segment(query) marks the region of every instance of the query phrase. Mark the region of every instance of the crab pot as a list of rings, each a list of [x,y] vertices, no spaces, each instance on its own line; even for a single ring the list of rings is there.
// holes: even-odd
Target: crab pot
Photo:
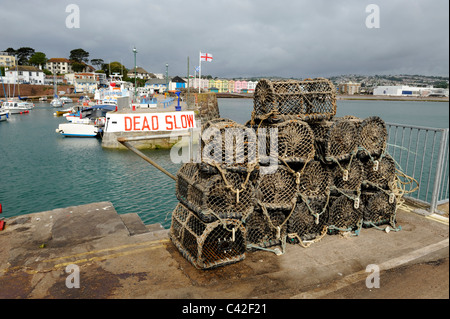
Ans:
[[[311,197],[317,197],[326,196],[326,194],[329,190],[332,182],[331,177],[329,170],[326,165],[321,162],[316,160],[312,160],[305,164],[295,166],[295,170],[299,173],[299,193],[304,196]]]
[[[244,260],[246,248],[245,244],[246,240],[246,232],[241,222],[231,219],[218,220],[211,223],[206,223],[202,221],[191,211],[186,207],[180,203],[175,209],[172,215],[172,222],[170,232],[170,238],[182,255],[197,268],[202,269],[209,269]]]
[[[271,174],[259,175],[255,185],[255,199],[267,208],[276,209],[281,209],[290,210],[295,203],[298,193],[298,185],[296,182],[296,175],[288,170],[285,166],[279,165],[275,173]]]
[[[254,99],[254,113],[257,118],[267,117],[268,114],[274,113],[278,115],[296,116],[300,119],[307,120],[331,119],[336,113],[336,99],[335,88],[330,80],[321,78],[316,79],[294,80],[271,81],[266,79],[260,80],[255,88]]]
[[[287,224],[288,211],[277,209],[270,209],[263,207],[265,208],[255,209],[246,220],[244,224],[246,231],[247,249],[252,250],[254,249],[250,246],[254,246],[266,248],[282,244],[282,238],[286,236]]]
[[[327,163],[345,160],[348,160],[353,154],[357,154],[358,150],[359,140],[357,125],[356,120],[348,118],[341,118],[334,121],[319,121],[310,124],[315,136],[315,140],[316,152],[318,156],[323,162]]]
[[[344,192],[355,192],[360,191],[362,183],[365,177],[364,167],[361,161],[355,157],[350,160],[340,162],[330,167],[330,173],[332,177],[332,186],[337,189]]]
[[[299,120],[288,120],[277,123],[269,123],[267,120],[253,127],[258,130],[258,134],[266,137],[261,139],[260,143],[265,141],[265,145],[259,145],[258,150],[259,158],[265,160],[267,163],[267,158],[271,155],[271,151],[277,150],[278,158],[287,163],[303,163],[315,157],[314,134],[307,122]],[[277,134],[277,139],[272,135]]]
[[[357,198],[352,199],[347,196],[343,194],[339,196],[331,196],[330,198],[329,221],[328,225],[330,234],[336,234],[342,231],[353,231],[358,229],[363,217],[363,210],[361,200]]]
[[[386,150],[387,144],[388,134],[385,122],[381,118],[376,116],[372,116],[365,119],[360,122],[358,130],[358,134],[360,137],[360,148],[359,155],[362,157],[370,156],[375,157],[381,156]]]
[[[220,118],[207,122],[202,129],[202,135],[201,148],[202,162],[225,169],[238,172],[243,172],[252,171],[257,162],[256,152],[257,140],[255,132],[251,129],[245,126],[228,119]]]
[[[241,174],[229,171],[225,172],[223,177],[221,173],[213,174],[207,174],[202,171],[199,164],[191,163],[186,163],[180,169],[177,174],[176,189],[176,196],[179,201],[197,214],[202,221],[207,222],[211,222],[219,218],[224,219],[228,218],[239,219],[245,218],[253,211],[254,203],[254,187],[249,179],[246,183],[247,174]]]
[[[366,188],[374,188],[389,189],[395,180],[396,172],[396,168],[394,159],[390,155],[386,155],[380,159],[367,159],[363,161],[365,176],[364,181],[366,182],[362,185]]]
[[[290,236],[289,243],[295,244],[299,243],[297,236],[302,240],[312,240],[321,235],[324,229],[328,224],[328,216],[327,197],[313,197],[311,198],[302,198],[297,204],[288,222],[288,226],[287,233],[296,235],[296,236]]]
[[[390,224],[392,221],[395,222],[395,218],[397,205],[397,201],[396,196],[392,193],[388,193],[381,191],[368,191],[362,192],[361,197],[364,207],[363,219],[365,227],[370,227],[376,225]]]

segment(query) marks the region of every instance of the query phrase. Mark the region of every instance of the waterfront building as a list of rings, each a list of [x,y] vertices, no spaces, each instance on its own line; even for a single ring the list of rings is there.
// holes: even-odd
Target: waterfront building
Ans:
[[[75,73],[73,78],[74,92],[77,93],[94,93],[95,91],[98,87],[99,81],[98,74],[96,73]]]
[[[339,86],[339,93],[348,95],[352,95],[361,93],[361,85],[360,83],[348,82],[346,83],[340,83]]]
[[[45,76],[43,71],[33,66],[23,66],[21,65],[14,68],[5,71],[4,83],[13,84],[28,84],[45,85]]]
[[[72,65],[74,61],[64,58],[52,58],[47,61],[45,68],[54,74],[62,74],[73,73]],[[95,68],[91,66],[84,63],[81,63],[85,66],[82,72],[94,72]]]
[[[248,81],[247,84],[247,93],[254,93],[256,86],[258,82],[256,81]]]
[[[139,79],[147,80],[155,77],[155,75],[148,72],[144,69],[141,67],[137,67],[136,70],[133,68],[129,70],[128,71],[128,77],[132,79],[133,79],[136,77]]]
[[[6,68],[11,68],[16,66],[16,57],[8,52],[0,52],[0,66],[2,66]]]
[[[429,87],[421,87],[399,86],[379,86],[374,88],[373,95],[384,96],[412,96],[417,97],[438,96],[449,96],[449,92],[448,89],[444,89]]]
[[[187,81],[186,81],[178,76],[174,76],[176,77],[172,78],[169,84],[169,90],[179,90],[182,88],[187,88]]]
[[[154,78],[150,79],[146,82],[145,87],[150,90],[153,90],[153,92],[158,93],[162,93],[166,91],[167,91],[167,86],[166,79],[163,79]]]
[[[235,81],[233,80],[228,80],[228,92],[233,93],[234,93],[234,91]]]
[[[247,91],[248,87],[248,82],[244,80],[242,81],[241,82],[240,80],[235,82],[235,86],[234,89],[236,93],[244,93],[242,92],[243,90]]]

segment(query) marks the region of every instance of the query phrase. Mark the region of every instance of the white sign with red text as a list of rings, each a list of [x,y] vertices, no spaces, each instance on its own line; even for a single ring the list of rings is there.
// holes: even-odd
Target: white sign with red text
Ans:
[[[190,111],[182,112],[178,111],[176,112],[146,113],[131,113],[127,114],[113,113],[107,113],[107,124],[105,128],[105,132],[141,132],[164,131],[175,131],[186,130],[192,128],[196,128],[195,117],[194,112]]]

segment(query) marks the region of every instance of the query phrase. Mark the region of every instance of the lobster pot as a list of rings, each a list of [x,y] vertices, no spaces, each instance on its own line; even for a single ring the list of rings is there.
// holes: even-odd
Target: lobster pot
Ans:
[[[359,142],[358,130],[356,121],[354,119],[346,118],[341,118],[334,121],[319,121],[310,124],[315,136],[315,140],[316,152],[319,158],[326,163],[340,161],[349,159],[352,155],[357,154]]]
[[[341,231],[352,231],[358,229],[362,221],[363,215],[363,211],[361,203],[359,198],[352,199],[345,195],[338,196],[330,196],[329,223],[329,233],[334,234],[338,233]]]
[[[186,207],[180,203],[175,209],[172,215],[172,222],[170,232],[170,238],[183,256],[197,268],[202,269],[209,269],[237,262],[245,258],[246,245],[245,247],[246,236],[245,229],[239,221],[231,219],[218,220],[211,223],[206,223],[202,221],[191,211]]]
[[[361,199],[364,205],[364,212],[363,217],[364,225],[367,226],[390,224],[395,223],[395,218],[397,205],[397,201],[396,197],[393,193],[389,193],[379,190],[381,191],[366,191],[361,194]]]
[[[314,134],[307,122],[299,120],[287,120],[274,124],[263,124],[258,126],[258,136],[265,136],[266,139],[259,137],[260,141],[258,147],[258,153],[261,161],[268,157],[276,151],[278,158],[287,163],[303,163],[315,157]]]
[[[337,189],[344,192],[356,192],[360,191],[362,183],[365,177],[364,167],[361,161],[355,157],[351,159],[353,160],[342,161],[330,167],[332,178],[332,185]]]
[[[201,171],[199,164],[191,163],[185,163],[177,173],[176,194],[178,200],[198,215],[200,219],[206,222],[211,222],[218,219],[232,218],[237,219],[245,218],[253,211],[254,197],[254,188],[251,182],[246,178],[248,174],[241,174],[229,171],[223,174],[207,174]]]
[[[372,116],[367,118],[360,122],[358,130],[358,134],[360,137],[360,150],[359,154],[363,157],[368,156],[377,157],[382,155],[386,150],[387,144],[388,134],[385,122],[381,118],[376,116]]]
[[[265,208],[291,210],[296,201],[298,193],[298,185],[296,182],[296,175],[292,172],[288,170],[285,166],[279,165],[275,173],[271,174],[259,175],[255,187],[255,195],[256,199],[260,204],[260,206],[264,206]]]
[[[373,188],[390,189],[392,184],[393,184],[396,176],[396,168],[394,159],[390,155],[386,155],[380,159],[374,160],[368,159],[364,162],[365,182],[364,186],[369,188]]]
[[[289,212],[277,209],[266,209],[265,207],[261,209],[255,209],[245,222],[247,249],[252,250],[252,246],[261,247],[265,248],[277,245],[281,245],[282,239],[286,236],[287,226],[287,219]]]
[[[218,166],[225,169],[233,171],[242,172],[252,171],[257,161],[256,152],[257,141],[256,136],[253,130],[231,120],[220,118],[207,122],[202,130],[202,139],[201,146],[202,162],[206,163],[213,166]]]
[[[299,183],[299,193],[304,196],[311,197],[321,197],[326,196],[326,194],[329,190],[332,182],[330,172],[326,165],[317,160],[313,160],[305,164],[295,168],[296,172],[298,173]]]
[[[328,214],[327,199],[324,197],[314,197],[310,198],[304,198],[298,202],[291,216],[288,221],[288,226],[287,231],[290,239],[289,242],[294,244],[299,243],[299,237],[302,241],[307,240],[311,240],[321,235],[328,223]]]
[[[270,114],[293,116],[306,120],[331,119],[336,113],[336,101],[335,88],[330,80],[321,78],[315,79],[271,81],[266,79],[260,80],[255,88],[254,99],[254,114],[256,118],[262,118],[266,117]]]

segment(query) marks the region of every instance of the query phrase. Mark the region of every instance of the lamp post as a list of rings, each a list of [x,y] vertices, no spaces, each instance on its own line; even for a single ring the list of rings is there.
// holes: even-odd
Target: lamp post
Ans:
[[[137,74],[136,61],[136,57],[137,51],[135,47],[133,49],[134,57],[135,73],[134,78],[135,76],[135,85],[134,92],[135,90],[134,95],[134,102],[136,101],[137,93]]]
[[[169,90],[169,86],[168,73],[168,68],[169,66],[167,62],[166,65],[166,89],[167,93]]]

